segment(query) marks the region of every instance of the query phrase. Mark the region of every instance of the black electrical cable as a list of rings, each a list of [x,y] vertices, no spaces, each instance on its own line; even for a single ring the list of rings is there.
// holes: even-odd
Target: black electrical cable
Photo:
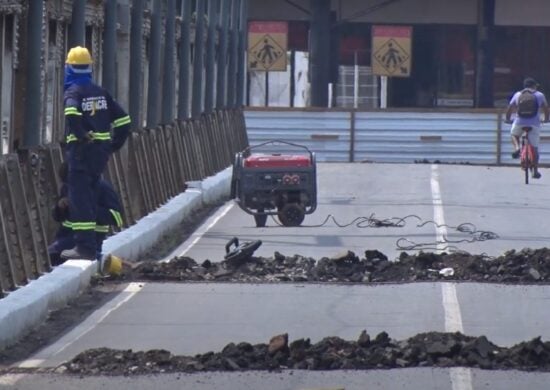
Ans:
[[[357,217],[348,223],[340,223],[333,215],[328,214],[322,223],[313,225],[301,225],[301,227],[322,227],[331,222],[342,229],[353,225],[359,228],[380,228],[385,227],[389,228],[394,227],[401,228],[405,226],[408,219],[417,219],[416,227],[421,228],[428,224],[433,224],[437,229],[445,227],[445,229],[454,230],[458,232],[467,234],[471,237],[457,240],[449,240],[446,236],[441,240],[437,240],[433,242],[416,243],[404,237],[399,238],[396,242],[397,249],[404,250],[434,250],[443,251],[462,252],[459,248],[454,245],[447,245],[449,244],[470,243],[491,240],[499,238],[498,234],[491,231],[478,230],[474,224],[468,222],[455,226],[444,224],[439,224],[432,220],[423,221],[419,216],[412,214],[402,217],[394,217],[383,219],[376,218],[374,213],[367,217],[363,216]],[[272,215],[273,221],[280,226],[284,226]]]

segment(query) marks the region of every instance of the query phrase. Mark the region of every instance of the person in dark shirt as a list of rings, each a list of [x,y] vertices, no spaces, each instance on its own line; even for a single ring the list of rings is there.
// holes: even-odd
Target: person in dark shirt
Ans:
[[[48,252],[50,259],[52,265],[58,265],[62,263],[61,253],[65,250],[73,248],[75,244],[73,228],[69,210],[68,187],[67,182],[68,168],[66,163],[62,163],[59,169],[59,176],[62,182],[56,203],[52,210],[52,216],[54,220],[60,223],[53,243],[48,246]],[[111,225],[121,229],[123,224],[122,213],[122,209],[119,197],[110,183],[104,179],[100,179],[98,183],[97,215],[95,231],[96,253],[96,258],[100,261],[103,242],[109,233]]]
[[[66,157],[68,164],[68,175],[67,180],[69,207],[75,246],[60,253],[63,259],[94,259],[96,255],[96,230],[98,189],[100,178],[106,167],[110,154],[120,149],[124,144],[129,134],[131,120],[129,116],[111,96],[107,91],[92,81],[92,57],[86,48],[78,46],[71,49],[67,56],[65,68],[64,99]]]

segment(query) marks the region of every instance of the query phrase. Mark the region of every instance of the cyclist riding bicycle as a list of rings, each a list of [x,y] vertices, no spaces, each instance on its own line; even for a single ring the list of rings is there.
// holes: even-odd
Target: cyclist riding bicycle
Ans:
[[[505,115],[505,123],[512,124],[511,131],[511,137],[514,150],[511,157],[515,159],[520,156],[520,139],[524,127],[530,127],[531,129],[527,135],[530,144],[534,147],[535,153],[535,159],[532,177],[537,179],[541,177],[538,167],[539,158],[538,147],[540,139],[540,129],[541,125],[540,114],[541,108],[544,113],[544,118],[543,122],[549,122],[550,118],[550,112],[547,101],[544,94],[537,90],[539,84],[532,78],[526,78],[523,83],[524,89],[516,92],[511,99]],[[514,111],[516,114],[514,120],[510,120]]]

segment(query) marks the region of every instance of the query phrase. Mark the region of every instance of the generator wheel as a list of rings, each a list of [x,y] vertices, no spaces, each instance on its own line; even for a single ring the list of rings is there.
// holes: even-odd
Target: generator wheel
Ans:
[[[289,203],[286,204],[278,210],[278,217],[280,221],[283,225],[288,227],[299,226],[303,221],[305,217],[305,213],[304,209],[300,204],[296,203]]]
[[[256,227],[265,227],[267,219],[267,214],[255,214],[254,217],[256,225]],[[260,209],[256,212],[261,213],[265,212],[264,211],[263,209]]]

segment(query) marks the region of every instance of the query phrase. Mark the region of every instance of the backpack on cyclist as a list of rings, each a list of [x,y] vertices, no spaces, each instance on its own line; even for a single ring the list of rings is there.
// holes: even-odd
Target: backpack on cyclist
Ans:
[[[518,99],[518,103],[517,114],[520,118],[531,118],[535,117],[538,113],[538,102],[536,97],[534,91],[528,89],[524,89],[520,94]]]

